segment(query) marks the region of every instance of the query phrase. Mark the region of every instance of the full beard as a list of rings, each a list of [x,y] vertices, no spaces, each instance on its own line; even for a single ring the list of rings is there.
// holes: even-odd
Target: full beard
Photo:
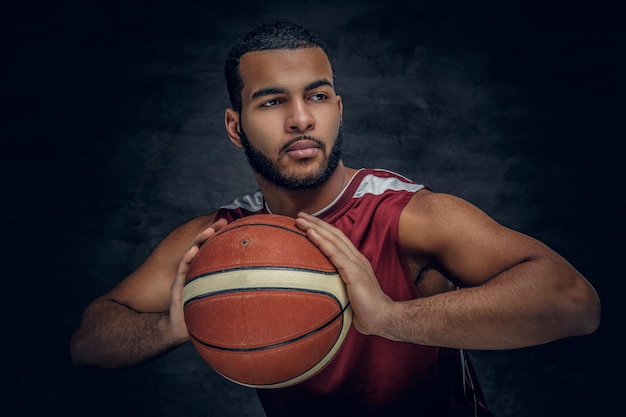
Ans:
[[[253,170],[259,174],[268,181],[282,188],[289,190],[297,190],[317,187],[328,181],[336,169],[342,157],[342,150],[343,138],[342,125],[340,125],[335,142],[330,153],[316,171],[305,177],[291,175],[284,173],[277,161],[273,161],[259,150],[252,146],[242,126],[240,134],[243,147],[249,163]],[[290,144],[298,140],[305,139],[313,141],[321,147],[322,151],[326,151],[326,145],[320,140],[310,136],[301,136],[291,141]]]

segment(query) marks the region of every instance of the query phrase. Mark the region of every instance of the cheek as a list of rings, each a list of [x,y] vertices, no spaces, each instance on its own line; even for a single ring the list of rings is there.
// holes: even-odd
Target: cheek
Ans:
[[[248,140],[253,147],[262,152],[269,157],[276,153],[273,147],[275,147],[276,129],[267,121],[260,122],[251,118],[247,119],[243,118],[242,121],[242,126],[248,139]]]
[[[276,135],[277,129],[281,129],[283,125],[282,121],[277,116],[269,117],[272,115],[262,114],[264,115],[251,116],[242,118],[242,123],[244,128],[249,136],[256,137]]]
[[[341,116],[335,110],[335,112],[328,114],[326,118],[324,120],[327,127],[326,129],[331,133],[335,135],[338,131],[341,123]]]

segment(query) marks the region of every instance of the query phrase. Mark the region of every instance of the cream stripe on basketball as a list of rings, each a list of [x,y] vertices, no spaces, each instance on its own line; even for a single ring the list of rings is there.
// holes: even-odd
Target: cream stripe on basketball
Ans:
[[[183,304],[187,303],[190,299],[200,296],[207,296],[208,294],[225,291],[232,291],[232,289],[276,288],[301,289],[309,291],[318,291],[333,294],[340,302],[343,309],[348,305],[348,298],[346,288],[338,274],[327,274],[323,275],[318,271],[310,271],[285,268],[266,268],[252,267],[219,272],[196,278],[184,285],[183,293]]]

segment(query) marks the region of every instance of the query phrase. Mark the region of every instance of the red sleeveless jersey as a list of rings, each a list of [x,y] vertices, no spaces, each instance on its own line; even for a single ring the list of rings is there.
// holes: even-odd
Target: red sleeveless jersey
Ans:
[[[376,336],[366,336],[351,328],[341,348],[329,364],[317,374],[302,383],[286,388],[256,390],[268,416],[325,416],[385,416],[490,416],[467,353],[461,350],[397,342]],[[394,300],[407,300],[419,297],[399,243],[398,226],[400,213],[412,196],[424,187],[390,171],[373,169],[361,169],[339,196],[327,207],[315,215],[341,230],[369,260],[383,291]],[[269,212],[259,191],[220,208],[215,219],[225,217],[229,222],[245,216]]]

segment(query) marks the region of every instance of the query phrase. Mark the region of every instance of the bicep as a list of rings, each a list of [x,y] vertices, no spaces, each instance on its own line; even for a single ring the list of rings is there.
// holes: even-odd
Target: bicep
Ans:
[[[175,229],[163,239],[139,267],[107,293],[102,296],[99,300],[112,300],[134,310],[142,312],[161,312],[169,310],[171,286],[183,255],[191,245],[194,238],[212,224],[214,215],[207,215],[190,220]]]
[[[473,205],[461,199],[449,195],[430,193],[411,200],[403,213],[401,227],[405,231],[401,236],[410,253],[419,254],[458,286],[474,286],[483,284],[504,271],[526,261],[546,256],[551,256],[551,252],[547,247],[536,240],[499,224]]]

